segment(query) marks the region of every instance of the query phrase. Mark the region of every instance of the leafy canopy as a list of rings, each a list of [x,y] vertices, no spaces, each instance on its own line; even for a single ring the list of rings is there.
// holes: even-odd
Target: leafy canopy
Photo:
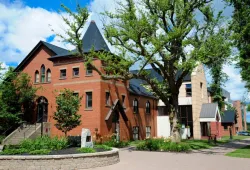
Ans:
[[[83,13],[77,11],[74,21],[67,20],[66,23],[71,31],[66,32],[67,36],[76,39],[72,44],[76,45],[77,55],[85,59],[85,64],[99,73],[103,79],[128,80],[134,78],[138,78],[146,81],[150,88],[158,98],[162,100],[173,115],[173,129],[177,128],[178,119],[178,100],[179,90],[185,76],[191,73],[196,66],[201,63],[205,64],[212,63],[217,57],[216,51],[227,48],[223,41],[216,41],[220,38],[215,35],[221,31],[220,22],[222,17],[220,11],[216,16],[211,6],[212,0],[197,0],[193,1],[181,0],[127,0],[119,2],[115,12],[106,11],[103,15],[108,20],[104,25],[104,30],[105,36],[108,41],[116,50],[115,54],[103,51],[93,51],[89,54],[85,54],[82,48],[82,42],[78,35],[83,25],[79,24],[76,18],[80,18],[81,23],[86,22],[87,10]],[[150,77],[148,72],[143,68],[149,65],[164,78],[162,81]],[[138,72],[130,72],[129,69],[135,62],[140,63]],[[96,57],[102,61],[103,65],[101,69],[92,63]],[[70,14],[69,9],[64,9]],[[62,36],[66,41],[69,39]],[[225,57],[224,54],[221,58]],[[224,34],[219,35],[224,36]]]
[[[33,110],[34,102],[36,98],[36,92],[38,88],[32,86],[31,79],[29,75],[25,73],[19,73],[19,74],[14,72],[14,68],[10,67],[8,71],[3,75],[2,80],[0,83],[0,130],[6,130],[10,127],[19,123],[23,120],[24,116],[27,117],[31,118],[30,114]]]
[[[246,86],[249,91],[250,87],[250,73],[249,75],[250,69],[249,65],[250,63],[250,13],[250,1],[248,0],[224,0],[230,3],[234,8],[232,20],[230,28],[233,30],[233,34],[232,39],[236,48],[239,50],[238,59],[239,59],[238,64],[238,66],[241,70],[241,75],[243,80],[246,81]]]

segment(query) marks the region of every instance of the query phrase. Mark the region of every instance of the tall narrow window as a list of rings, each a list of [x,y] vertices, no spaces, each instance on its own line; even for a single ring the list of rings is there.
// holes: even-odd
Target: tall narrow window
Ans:
[[[66,69],[61,69],[60,72],[60,77],[61,79],[65,79],[66,77]]]
[[[139,126],[134,126],[133,129],[133,140],[139,140]]]
[[[133,101],[133,111],[134,113],[138,113],[139,109],[138,111],[138,100],[135,98]]]
[[[86,108],[92,108],[92,92],[86,92]]]
[[[150,102],[148,100],[146,103],[146,114],[150,114]]]
[[[106,103],[105,104],[109,106],[110,104],[110,93],[108,92],[106,92]]]
[[[41,74],[41,81],[42,83],[45,82],[45,66],[43,64],[41,67],[41,72],[40,70]]]
[[[35,83],[39,83],[39,76],[40,78],[39,72],[40,71],[36,70],[35,75]]]
[[[47,71],[47,82],[51,82],[51,72],[49,68]]]
[[[150,138],[151,136],[151,127],[150,126],[146,126],[146,138]]]
[[[93,71],[88,65],[86,69],[86,74],[87,76],[91,76],[93,72]]]
[[[192,85],[190,84],[186,84],[186,97],[191,97],[192,95]]]
[[[122,95],[122,106],[125,107],[125,95]]]
[[[203,83],[201,81],[200,83],[201,95],[202,99],[204,97],[203,94]]]

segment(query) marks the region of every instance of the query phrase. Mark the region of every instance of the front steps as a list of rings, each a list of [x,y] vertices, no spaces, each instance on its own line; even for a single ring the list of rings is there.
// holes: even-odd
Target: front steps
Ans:
[[[38,132],[41,132],[41,123],[37,123],[33,125],[31,125],[27,124],[19,127],[4,139],[2,142],[3,145],[16,145],[20,143],[23,140],[27,138],[37,138],[35,137],[40,136],[41,133]]]

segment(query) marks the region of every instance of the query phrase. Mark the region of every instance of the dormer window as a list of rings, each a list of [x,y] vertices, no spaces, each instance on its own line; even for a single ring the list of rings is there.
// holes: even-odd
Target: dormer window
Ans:
[[[137,114],[139,110],[138,109],[138,100],[135,98],[133,101],[133,111],[136,115]]]
[[[41,83],[44,83],[45,81],[45,66],[43,64],[41,67],[41,72],[40,70],[41,74]]]

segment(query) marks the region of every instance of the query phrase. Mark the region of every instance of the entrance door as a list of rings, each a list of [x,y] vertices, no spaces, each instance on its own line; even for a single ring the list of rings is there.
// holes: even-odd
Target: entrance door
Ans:
[[[48,101],[45,97],[41,96],[43,97],[39,97],[38,100],[37,115],[37,122],[41,123],[42,122],[47,122],[48,112]]]

